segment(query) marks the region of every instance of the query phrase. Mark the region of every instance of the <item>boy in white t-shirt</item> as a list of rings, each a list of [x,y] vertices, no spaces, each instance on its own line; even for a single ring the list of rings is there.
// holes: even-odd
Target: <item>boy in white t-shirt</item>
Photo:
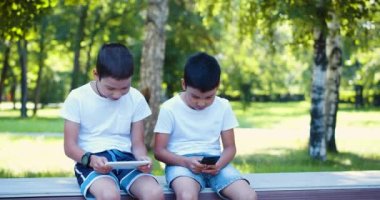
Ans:
[[[150,109],[142,94],[130,85],[134,69],[133,58],[126,46],[119,44],[107,44],[102,46],[98,54],[96,68],[93,72],[95,80],[71,91],[64,103],[61,114],[65,120],[64,129],[64,146],[65,154],[76,162],[75,169],[75,174],[82,193],[86,199],[94,199],[120,200],[120,189],[124,189],[129,195],[148,200],[164,198],[162,189],[154,177],[150,174],[151,170],[151,159],[147,156],[147,152],[144,142],[144,132],[143,119],[151,114]],[[111,161],[131,161],[133,160],[148,160],[150,163],[135,169],[113,169],[105,163]]]
[[[234,129],[238,124],[228,100],[215,96],[219,85],[221,69],[215,58],[205,53],[198,53],[188,58],[184,71],[184,77],[182,81],[182,87],[184,91],[165,102],[161,107],[155,130],[155,145],[154,150],[156,159],[166,163],[165,171],[168,184],[174,191],[177,199],[197,199],[200,191],[206,187],[211,187],[221,198],[228,199],[244,199],[246,200],[257,199],[256,193],[250,186],[248,181],[242,177],[240,173],[230,164],[234,157],[236,152],[234,137]],[[219,160],[214,164],[203,164],[199,161],[205,156],[220,156]],[[224,148],[221,148],[220,139]]]

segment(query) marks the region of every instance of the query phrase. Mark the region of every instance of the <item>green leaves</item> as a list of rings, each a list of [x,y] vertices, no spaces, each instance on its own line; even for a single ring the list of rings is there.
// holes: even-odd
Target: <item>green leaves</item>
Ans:
[[[16,39],[23,35],[27,34],[29,29],[34,25],[35,21],[48,12],[51,7],[55,3],[50,3],[53,1],[43,0],[37,0],[33,1],[27,0],[20,0],[16,1],[8,0],[0,2],[0,38],[4,38],[6,40]]]

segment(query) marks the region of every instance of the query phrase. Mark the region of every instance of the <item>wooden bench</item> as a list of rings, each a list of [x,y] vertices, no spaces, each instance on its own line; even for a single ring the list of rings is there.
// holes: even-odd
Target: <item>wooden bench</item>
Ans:
[[[335,172],[308,172],[286,173],[268,173],[246,174],[245,177],[251,182],[251,186],[257,191],[260,200],[318,200],[334,200],[347,199],[376,200],[380,200],[380,170],[376,171],[357,171]],[[53,199],[64,200],[68,199],[75,200],[82,200],[83,198],[80,193],[75,178],[11,178],[0,179],[0,199]],[[214,200],[219,199],[211,189],[207,188],[200,193],[200,199]],[[164,177],[158,177],[160,183],[163,187],[166,199],[174,199],[173,192],[167,188]],[[122,193],[123,199],[130,199],[123,191]]]

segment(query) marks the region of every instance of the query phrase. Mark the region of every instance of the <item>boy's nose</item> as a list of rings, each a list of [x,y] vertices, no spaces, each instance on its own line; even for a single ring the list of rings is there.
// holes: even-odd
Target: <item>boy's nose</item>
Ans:
[[[113,92],[111,96],[112,98],[112,99],[116,100],[120,98],[122,95],[122,93],[120,92],[114,92],[114,94]]]
[[[204,101],[198,101],[197,104],[198,106],[202,107],[206,105],[206,102]]]

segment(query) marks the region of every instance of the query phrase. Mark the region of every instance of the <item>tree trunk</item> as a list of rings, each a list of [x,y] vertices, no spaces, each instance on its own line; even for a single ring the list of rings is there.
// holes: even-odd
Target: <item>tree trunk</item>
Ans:
[[[15,96],[17,85],[17,81],[18,83],[16,75],[14,73],[13,68],[9,68],[9,72],[8,73],[10,82],[9,86],[10,84],[10,90],[8,98],[11,102],[12,101],[13,106],[13,110],[14,110],[18,109],[16,107],[16,100]]]
[[[75,38],[74,45],[73,43],[74,49],[74,63],[72,75],[71,90],[74,89],[79,86],[80,82],[81,75],[80,66],[80,59],[81,41],[82,41],[84,37],[85,21],[87,17],[88,4],[83,6],[81,4],[80,8],[79,15],[79,23],[77,28],[77,32]]]
[[[311,103],[311,118],[310,129],[309,152],[310,156],[315,159],[326,160],[326,143],[324,135],[324,107],[325,85],[325,79],[326,69],[328,61],[326,55],[326,40],[324,31],[320,28],[315,28],[314,37],[314,57],[313,78],[312,82]]]
[[[42,77],[43,73],[44,64],[45,56],[45,34],[47,25],[47,21],[46,19],[42,19],[40,33],[39,44],[40,50],[38,56],[38,68],[39,66],[37,77],[36,86],[34,92],[34,103],[33,116],[36,116],[38,108],[38,105],[40,100],[41,82]]]
[[[9,68],[9,60],[10,50],[10,46],[9,44],[5,44],[5,48],[3,60],[3,66],[0,79],[0,104],[2,101],[3,93],[5,86],[4,87],[5,80],[7,77],[8,72]]]
[[[340,33],[338,20],[335,13],[331,13],[332,21],[328,24],[329,30],[329,34],[327,38],[327,52],[329,63],[327,68],[326,77],[326,85],[325,108],[325,131],[327,146],[327,151],[337,153],[338,151],[336,146],[335,137],[335,132],[337,115],[339,99],[339,93],[340,77],[342,66],[342,53]]]
[[[27,116],[27,42],[25,38],[22,38],[17,42],[18,46],[19,59],[21,68],[21,112],[21,116],[22,118],[26,118]]]
[[[355,84],[354,86],[355,96],[355,109],[358,109],[363,107],[364,105],[363,90],[363,86],[359,84]]]
[[[145,27],[146,31],[145,39],[142,53],[140,75],[140,89],[149,104],[153,114],[145,122],[145,142],[148,148],[151,148],[153,141],[153,131],[158,115],[161,97],[161,89],[164,59],[165,55],[165,26],[169,10],[167,0],[149,0],[146,23]]]
[[[99,7],[95,9],[93,13],[95,16],[93,21],[91,25],[92,28],[90,32],[88,37],[90,41],[88,45],[87,52],[86,51],[87,59],[85,67],[83,82],[86,83],[89,81],[89,77],[90,78],[88,73],[91,69],[93,64],[91,56],[92,49],[95,42],[95,37],[102,27],[103,29],[104,27],[105,21],[101,21],[100,16],[100,14],[102,11],[101,7]],[[98,27],[97,24],[100,24]]]

